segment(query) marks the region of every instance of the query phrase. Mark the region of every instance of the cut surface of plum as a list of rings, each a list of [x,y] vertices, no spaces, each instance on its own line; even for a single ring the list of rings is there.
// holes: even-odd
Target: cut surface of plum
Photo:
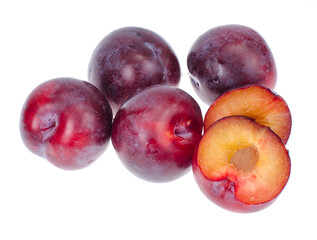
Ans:
[[[225,208],[235,211],[253,211],[261,209],[276,198],[284,188],[289,178],[290,172],[290,160],[287,149],[281,139],[269,128],[258,124],[252,119],[242,116],[231,116],[220,119],[210,126],[203,136],[196,151],[193,165],[194,175],[198,184],[207,197]],[[223,186],[224,182],[227,187]]]
[[[257,85],[251,85],[229,91],[217,98],[209,108],[204,119],[204,130],[206,131],[210,125],[211,125],[216,121],[226,116],[239,115],[250,117],[260,124],[271,128],[283,141],[286,144],[289,138],[291,131],[292,120],[290,110],[285,100],[280,96],[268,89]]]

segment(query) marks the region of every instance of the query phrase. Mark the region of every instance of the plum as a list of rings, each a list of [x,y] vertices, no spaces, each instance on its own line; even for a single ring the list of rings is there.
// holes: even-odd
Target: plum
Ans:
[[[213,123],[204,134],[196,149],[193,160],[193,171],[195,179],[200,189],[211,201],[227,210],[238,212],[252,212],[261,210],[272,204],[280,194],[288,182],[291,170],[291,162],[288,151],[283,142],[270,128],[259,124],[249,117],[243,116],[227,116]]]
[[[226,116],[239,115],[250,117],[260,124],[271,128],[283,141],[286,144],[291,133],[292,119],[290,110],[285,100],[275,92],[261,86],[255,85],[251,85],[235,89],[229,91],[217,98],[209,108],[204,119],[204,130],[206,131],[208,127],[218,120]]]
[[[149,86],[160,84],[166,84],[176,86],[180,80],[180,66],[177,58],[170,46],[163,38],[154,32],[143,28],[135,27],[124,27],[116,30],[107,35],[97,46],[92,55],[89,65],[88,80],[100,89],[106,96],[114,112],[129,98],[137,92]]]
[[[111,137],[113,145],[122,163],[135,175],[145,180],[153,182],[167,182],[178,178],[185,174],[191,166],[194,149],[201,137],[203,123],[201,110],[198,104],[189,94],[182,90],[171,86],[158,85],[144,90],[135,95],[122,105],[115,117],[113,123],[113,129]]]
[[[260,34],[248,27],[239,25],[224,25],[209,30],[200,36],[194,43],[189,52],[187,59],[187,64],[190,75],[191,82],[198,96],[206,103],[210,105],[218,96],[229,90],[247,85],[254,84],[260,85],[267,88],[274,89],[276,82],[277,75],[276,66],[272,53],[267,44]]]
[[[110,137],[112,125],[112,112],[109,104],[103,94],[94,86],[88,82],[70,78],[57,78],[45,82],[41,84],[32,91],[26,100],[21,113],[20,124],[20,130],[23,141],[28,149],[34,153],[46,159],[56,166],[63,169],[70,170],[80,169],[86,167],[96,160],[105,150],[108,145]]]

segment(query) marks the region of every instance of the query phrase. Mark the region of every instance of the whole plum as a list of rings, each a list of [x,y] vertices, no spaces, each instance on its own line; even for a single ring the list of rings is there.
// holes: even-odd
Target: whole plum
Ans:
[[[194,43],[189,52],[187,60],[187,65],[189,70],[191,82],[196,92],[201,99],[209,105],[220,95],[229,90],[247,85],[254,84],[273,89],[276,83],[277,74],[275,62],[272,53],[267,44],[260,34],[248,27],[239,25],[224,25],[209,30],[200,36]]]
[[[21,112],[20,125],[20,130],[22,139],[27,148],[34,153],[46,159],[56,166],[63,169],[72,170],[83,168],[87,166],[97,159],[105,150],[108,145],[111,133],[112,123],[112,112],[109,104],[103,94],[94,86],[88,82],[70,78],[57,78],[45,82],[41,84],[32,91],[26,100]]]
[[[113,109],[115,113],[121,105],[129,98],[137,92],[147,87],[158,84],[166,84],[175,86],[179,83],[180,77],[180,68],[178,60],[168,43],[160,36],[152,31],[143,28],[135,27],[124,27],[116,30],[107,35],[97,46],[92,55],[89,65],[88,80],[100,89],[104,93]]]
[[[188,94],[182,90],[174,87],[161,85],[148,88],[135,95],[122,105],[117,113],[113,122],[113,129],[111,137],[113,145],[118,155],[122,162],[132,173],[141,178],[153,182],[167,182],[178,178],[186,173],[191,165],[195,146],[201,138],[203,122],[200,108],[196,101]]]

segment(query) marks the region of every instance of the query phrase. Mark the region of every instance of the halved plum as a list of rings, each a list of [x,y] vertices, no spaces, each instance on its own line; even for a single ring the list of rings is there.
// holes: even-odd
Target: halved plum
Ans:
[[[263,209],[272,203],[281,192],[288,181],[290,174],[290,159],[288,151],[280,138],[269,128],[256,123],[253,119],[243,116],[230,116],[221,119],[212,124],[204,134],[194,154],[193,166],[193,170],[196,181],[202,191],[211,201],[228,210],[240,212],[251,212]]]
[[[205,115],[204,124],[204,130],[206,131],[211,124],[220,119],[227,116],[237,115],[241,115],[249,117],[253,119],[260,124],[271,128],[283,141],[286,144],[290,135],[292,122],[291,115],[288,105],[282,97],[273,92],[269,89],[258,85],[252,85],[232,90],[218,97],[210,107]]]

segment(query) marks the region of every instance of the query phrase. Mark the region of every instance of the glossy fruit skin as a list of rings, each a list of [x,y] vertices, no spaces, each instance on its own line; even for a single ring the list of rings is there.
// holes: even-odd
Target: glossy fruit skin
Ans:
[[[209,30],[200,36],[194,43],[189,52],[187,59],[187,64],[190,75],[191,82],[199,97],[209,105],[220,95],[229,90],[247,85],[254,84],[260,85],[271,89],[275,88],[277,75],[276,66],[272,53],[264,39],[255,31],[249,27],[238,25],[224,25]]]
[[[26,100],[21,113],[20,122],[20,131],[22,139],[27,148],[34,153],[46,159],[54,165],[62,169],[69,170],[74,170],[83,168],[87,166],[97,159],[105,150],[109,142],[112,124],[112,111],[109,104],[103,94],[94,86],[87,82],[71,78],[57,78],[45,82],[34,89],[30,94]]]
[[[233,182],[228,179],[224,179],[216,181],[208,179],[202,172],[197,163],[197,158],[194,157],[192,165],[193,173],[196,181],[199,187],[206,197],[214,203],[223,208],[230,211],[244,213],[249,213],[259,211],[269,206],[274,202],[276,198],[270,201],[261,204],[253,205],[249,205],[242,202],[237,199],[235,195],[235,186]]]
[[[116,30],[107,35],[97,46],[92,55],[89,65],[88,80],[100,89],[106,96],[114,112],[130,97],[140,90],[153,85],[162,84],[166,84],[175,86],[179,83],[180,77],[180,66],[177,58],[170,46],[161,36],[147,29],[136,27],[124,27]]]
[[[219,206],[225,209],[233,212],[244,213],[249,213],[259,211],[264,209],[271,205],[277,198],[284,188],[285,184],[281,190],[280,190],[279,194],[270,200],[262,203],[256,204],[248,204],[241,201],[236,197],[236,184],[240,184],[233,182],[237,180],[230,180],[231,176],[221,176],[217,179],[211,179],[206,176],[203,172],[198,163],[198,159],[199,143],[198,143],[195,148],[193,156],[192,169],[195,180],[200,189],[207,198],[214,203]],[[285,147],[284,152],[285,156],[287,156],[288,164],[287,168],[289,169],[287,176],[286,184],[290,175],[291,162],[289,156],[288,151]],[[271,134],[275,136],[275,140],[279,142],[278,145],[284,145],[283,141],[273,132],[270,128],[262,126],[264,128]],[[217,122],[226,120],[224,119],[237,118],[241,118],[250,119],[247,121],[255,122],[254,120],[248,117],[242,116],[230,116],[222,118]],[[216,122],[210,126],[209,129],[213,127]],[[265,145],[264,141],[262,144]],[[200,144],[202,140],[201,138]]]
[[[176,179],[187,173],[190,168],[195,145],[197,144],[201,137],[203,122],[200,107],[192,97],[181,89],[162,85],[149,88],[135,95],[124,104],[117,113],[113,123],[113,129],[111,138],[114,147],[122,163],[135,175],[142,179],[153,182],[168,182]]]

